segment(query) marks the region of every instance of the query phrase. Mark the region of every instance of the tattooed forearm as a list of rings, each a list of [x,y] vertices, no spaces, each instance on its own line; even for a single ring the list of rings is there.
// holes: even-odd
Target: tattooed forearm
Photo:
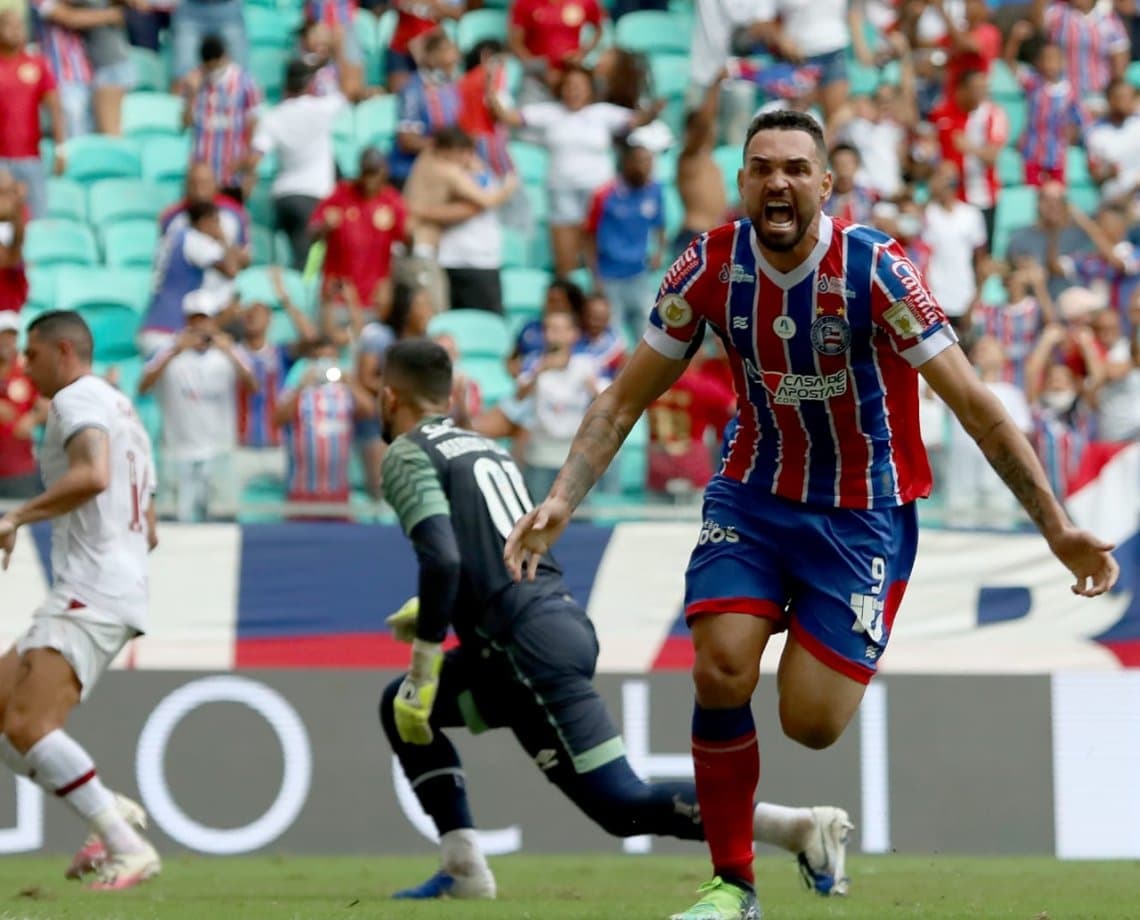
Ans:
[[[572,444],[569,455],[555,483],[552,492],[567,501],[571,507],[577,507],[605,472],[632,428],[632,423],[622,419],[607,391],[597,398],[588,411]]]
[[[1027,439],[1006,420],[1000,420],[976,441],[992,467],[1017,499],[1037,528],[1048,538],[1065,521],[1064,514],[1048,483],[1047,477]]]

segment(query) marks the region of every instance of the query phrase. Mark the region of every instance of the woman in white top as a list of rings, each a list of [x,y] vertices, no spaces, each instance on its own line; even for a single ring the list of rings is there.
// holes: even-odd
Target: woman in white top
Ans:
[[[581,232],[590,200],[595,190],[615,176],[614,138],[653,120],[662,107],[659,103],[649,109],[635,110],[595,100],[594,80],[590,70],[576,65],[565,65],[559,86],[558,101],[528,104],[516,111],[507,110],[500,99],[492,94],[488,100],[491,110],[499,120],[517,128],[525,126],[540,133],[542,142],[550,154],[547,181],[549,200],[549,218],[555,273],[560,276],[567,275],[581,264],[583,255]]]

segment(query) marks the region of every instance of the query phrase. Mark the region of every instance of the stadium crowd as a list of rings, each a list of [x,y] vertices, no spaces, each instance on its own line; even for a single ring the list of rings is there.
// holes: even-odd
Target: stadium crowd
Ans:
[[[1057,0],[991,7],[983,0],[749,0],[616,0],[512,0],[509,9],[476,0],[400,0],[371,8],[346,0],[267,5],[251,0],[182,0],[178,3],[38,1],[0,11],[0,499],[37,489],[33,444],[44,410],[21,371],[17,339],[31,318],[51,308],[78,308],[94,326],[101,371],[134,396],[161,450],[166,510],[194,521],[268,498],[328,516],[355,497],[378,496],[383,441],[375,410],[386,348],[401,337],[435,335],[457,355],[455,418],[487,434],[512,440],[533,492],[545,493],[590,400],[616,373],[640,332],[663,270],[699,234],[732,217],[742,135],[758,107],[812,111],[826,128],[835,180],[831,216],[871,224],[900,240],[955,324],[977,370],[1035,442],[1059,495],[1067,493],[1099,451],[1140,437],[1140,125],[1134,86],[1140,80],[1140,12],[1133,1]],[[705,484],[733,409],[731,372],[717,343],[710,340],[628,446],[602,497],[687,501]],[[923,428],[951,521],[1011,522],[1010,499],[973,444],[930,394],[923,394]]]

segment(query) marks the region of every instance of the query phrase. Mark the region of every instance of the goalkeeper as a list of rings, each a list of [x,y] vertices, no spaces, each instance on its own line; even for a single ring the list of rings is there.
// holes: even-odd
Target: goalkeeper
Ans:
[[[385,689],[380,702],[381,724],[425,812],[432,818],[441,838],[441,870],[421,885],[395,895],[404,898],[493,898],[495,880],[478,845],[458,753],[442,729],[509,729],[548,779],[604,830],[620,837],[647,834],[701,840],[704,835],[692,782],[643,782],[627,762],[620,734],[592,684],[598,648],[593,625],[568,592],[556,561],[542,558],[536,579],[515,584],[503,561],[503,544],[513,525],[532,505],[521,476],[510,456],[494,442],[455,426],[447,418],[452,378],[451,361],[440,345],[416,338],[395,344],[386,355],[380,411],[389,448],[383,463],[383,491],[413,544],[419,565],[418,595],[388,620],[397,637],[412,644],[410,671]],[[845,847],[850,824],[846,811],[833,807],[795,808],[759,803],[754,815],[755,838],[795,852],[806,881],[821,894],[846,894]],[[440,647],[451,627],[461,644],[445,655]]]

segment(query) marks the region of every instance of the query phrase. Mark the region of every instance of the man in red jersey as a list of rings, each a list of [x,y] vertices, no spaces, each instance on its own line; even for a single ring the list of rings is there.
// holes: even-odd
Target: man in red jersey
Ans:
[[[0,120],[0,166],[9,170],[14,178],[25,185],[28,204],[33,218],[46,216],[46,176],[39,149],[42,133],[40,118],[41,105],[49,112],[55,144],[55,172],[61,173],[64,166],[65,123],[54,79],[44,56],[26,52],[27,34],[23,16],[15,9],[0,11],[0,96],[4,101],[4,116]]]
[[[855,714],[885,646],[913,564],[917,542],[915,500],[930,494],[931,476],[918,426],[918,373],[953,411],[1075,579],[1074,593],[1092,597],[1111,589],[1120,571],[1107,544],[1072,526],[1052,491],[1032,447],[970,366],[945,316],[899,245],[884,233],[821,214],[832,185],[821,128],[803,113],[776,112],[759,115],[749,128],[738,185],[748,218],[701,235],[667,273],[642,344],[613,384],[593,402],[546,501],[520,519],[503,551],[517,578],[534,572],[535,560],[561,535],[573,510],[602,475],[642,412],[682,374],[709,326],[726,343],[739,407],[721,470],[706,490],[702,533],[687,569],[685,606],[695,646],[693,744],[696,787],[715,874],[695,905],[674,920],[758,920],[748,815],[759,778],[759,753],[750,705],[764,649],[773,632],[790,630],[778,671],[779,710],[784,734],[814,750],[832,745]],[[817,891],[831,893],[839,879],[813,872]]]

